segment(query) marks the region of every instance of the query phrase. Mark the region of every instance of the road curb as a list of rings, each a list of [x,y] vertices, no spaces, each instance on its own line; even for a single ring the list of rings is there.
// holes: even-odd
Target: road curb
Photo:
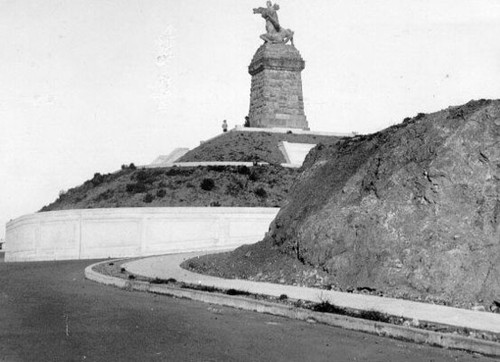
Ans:
[[[189,289],[184,289],[163,284],[152,284],[148,282],[133,280],[128,280],[99,273],[92,269],[97,265],[111,262],[107,261],[93,264],[85,268],[85,278],[103,284],[129,290],[147,292],[200,301],[202,302],[285,317],[300,320],[320,323],[336,327],[404,340],[452,349],[464,350],[496,357],[500,357],[500,343],[467,337],[451,333],[444,333],[368,320],[335,314],[316,312],[301,308],[259,300],[213,292],[207,292]]]

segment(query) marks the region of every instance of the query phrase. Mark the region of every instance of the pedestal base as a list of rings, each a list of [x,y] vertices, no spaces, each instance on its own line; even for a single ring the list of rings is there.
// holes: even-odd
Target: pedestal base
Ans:
[[[301,74],[305,64],[299,53],[295,47],[281,43],[275,44],[265,43],[256,52],[249,67],[249,72],[252,76],[249,117],[250,127],[268,128],[272,127],[309,129],[304,110],[302,91]]]

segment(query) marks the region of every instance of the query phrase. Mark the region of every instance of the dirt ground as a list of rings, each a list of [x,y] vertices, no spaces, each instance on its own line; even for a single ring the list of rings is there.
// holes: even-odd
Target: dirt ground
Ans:
[[[307,266],[289,255],[281,253],[278,248],[264,242],[260,242],[255,244],[242,246],[231,252],[212,254],[207,255],[188,260],[182,264],[182,267],[199,273],[211,275],[216,277],[246,279],[256,281],[263,281],[291,285],[324,288],[335,288],[328,285],[328,276],[317,269]]]
[[[93,261],[62,261],[60,262],[0,263],[0,361],[238,361],[473,361],[482,356],[409,343],[326,326],[298,321],[146,293],[131,292],[98,284],[84,279],[83,270]],[[483,356],[483,361],[494,361]]]

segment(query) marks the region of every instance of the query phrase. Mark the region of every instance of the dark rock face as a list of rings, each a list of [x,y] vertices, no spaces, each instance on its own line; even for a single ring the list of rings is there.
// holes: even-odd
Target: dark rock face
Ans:
[[[348,139],[329,146],[317,146],[307,158],[301,178],[290,192],[291,198],[273,223],[265,241],[279,246],[281,250],[294,255],[300,260],[326,271],[341,289],[369,287],[403,296],[442,299],[463,304],[481,300],[485,302],[500,298],[500,101],[486,101],[482,100],[428,115],[420,114],[414,118],[375,134]]]

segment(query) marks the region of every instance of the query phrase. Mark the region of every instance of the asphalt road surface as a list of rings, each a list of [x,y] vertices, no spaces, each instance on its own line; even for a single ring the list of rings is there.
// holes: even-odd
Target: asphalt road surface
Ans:
[[[459,351],[453,351],[394,340],[317,324],[211,305],[193,301],[137,292],[131,292],[101,285],[84,279],[84,269],[91,261],[63,261],[65,262],[0,263],[0,361],[374,361],[475,361],[492,359]]]

